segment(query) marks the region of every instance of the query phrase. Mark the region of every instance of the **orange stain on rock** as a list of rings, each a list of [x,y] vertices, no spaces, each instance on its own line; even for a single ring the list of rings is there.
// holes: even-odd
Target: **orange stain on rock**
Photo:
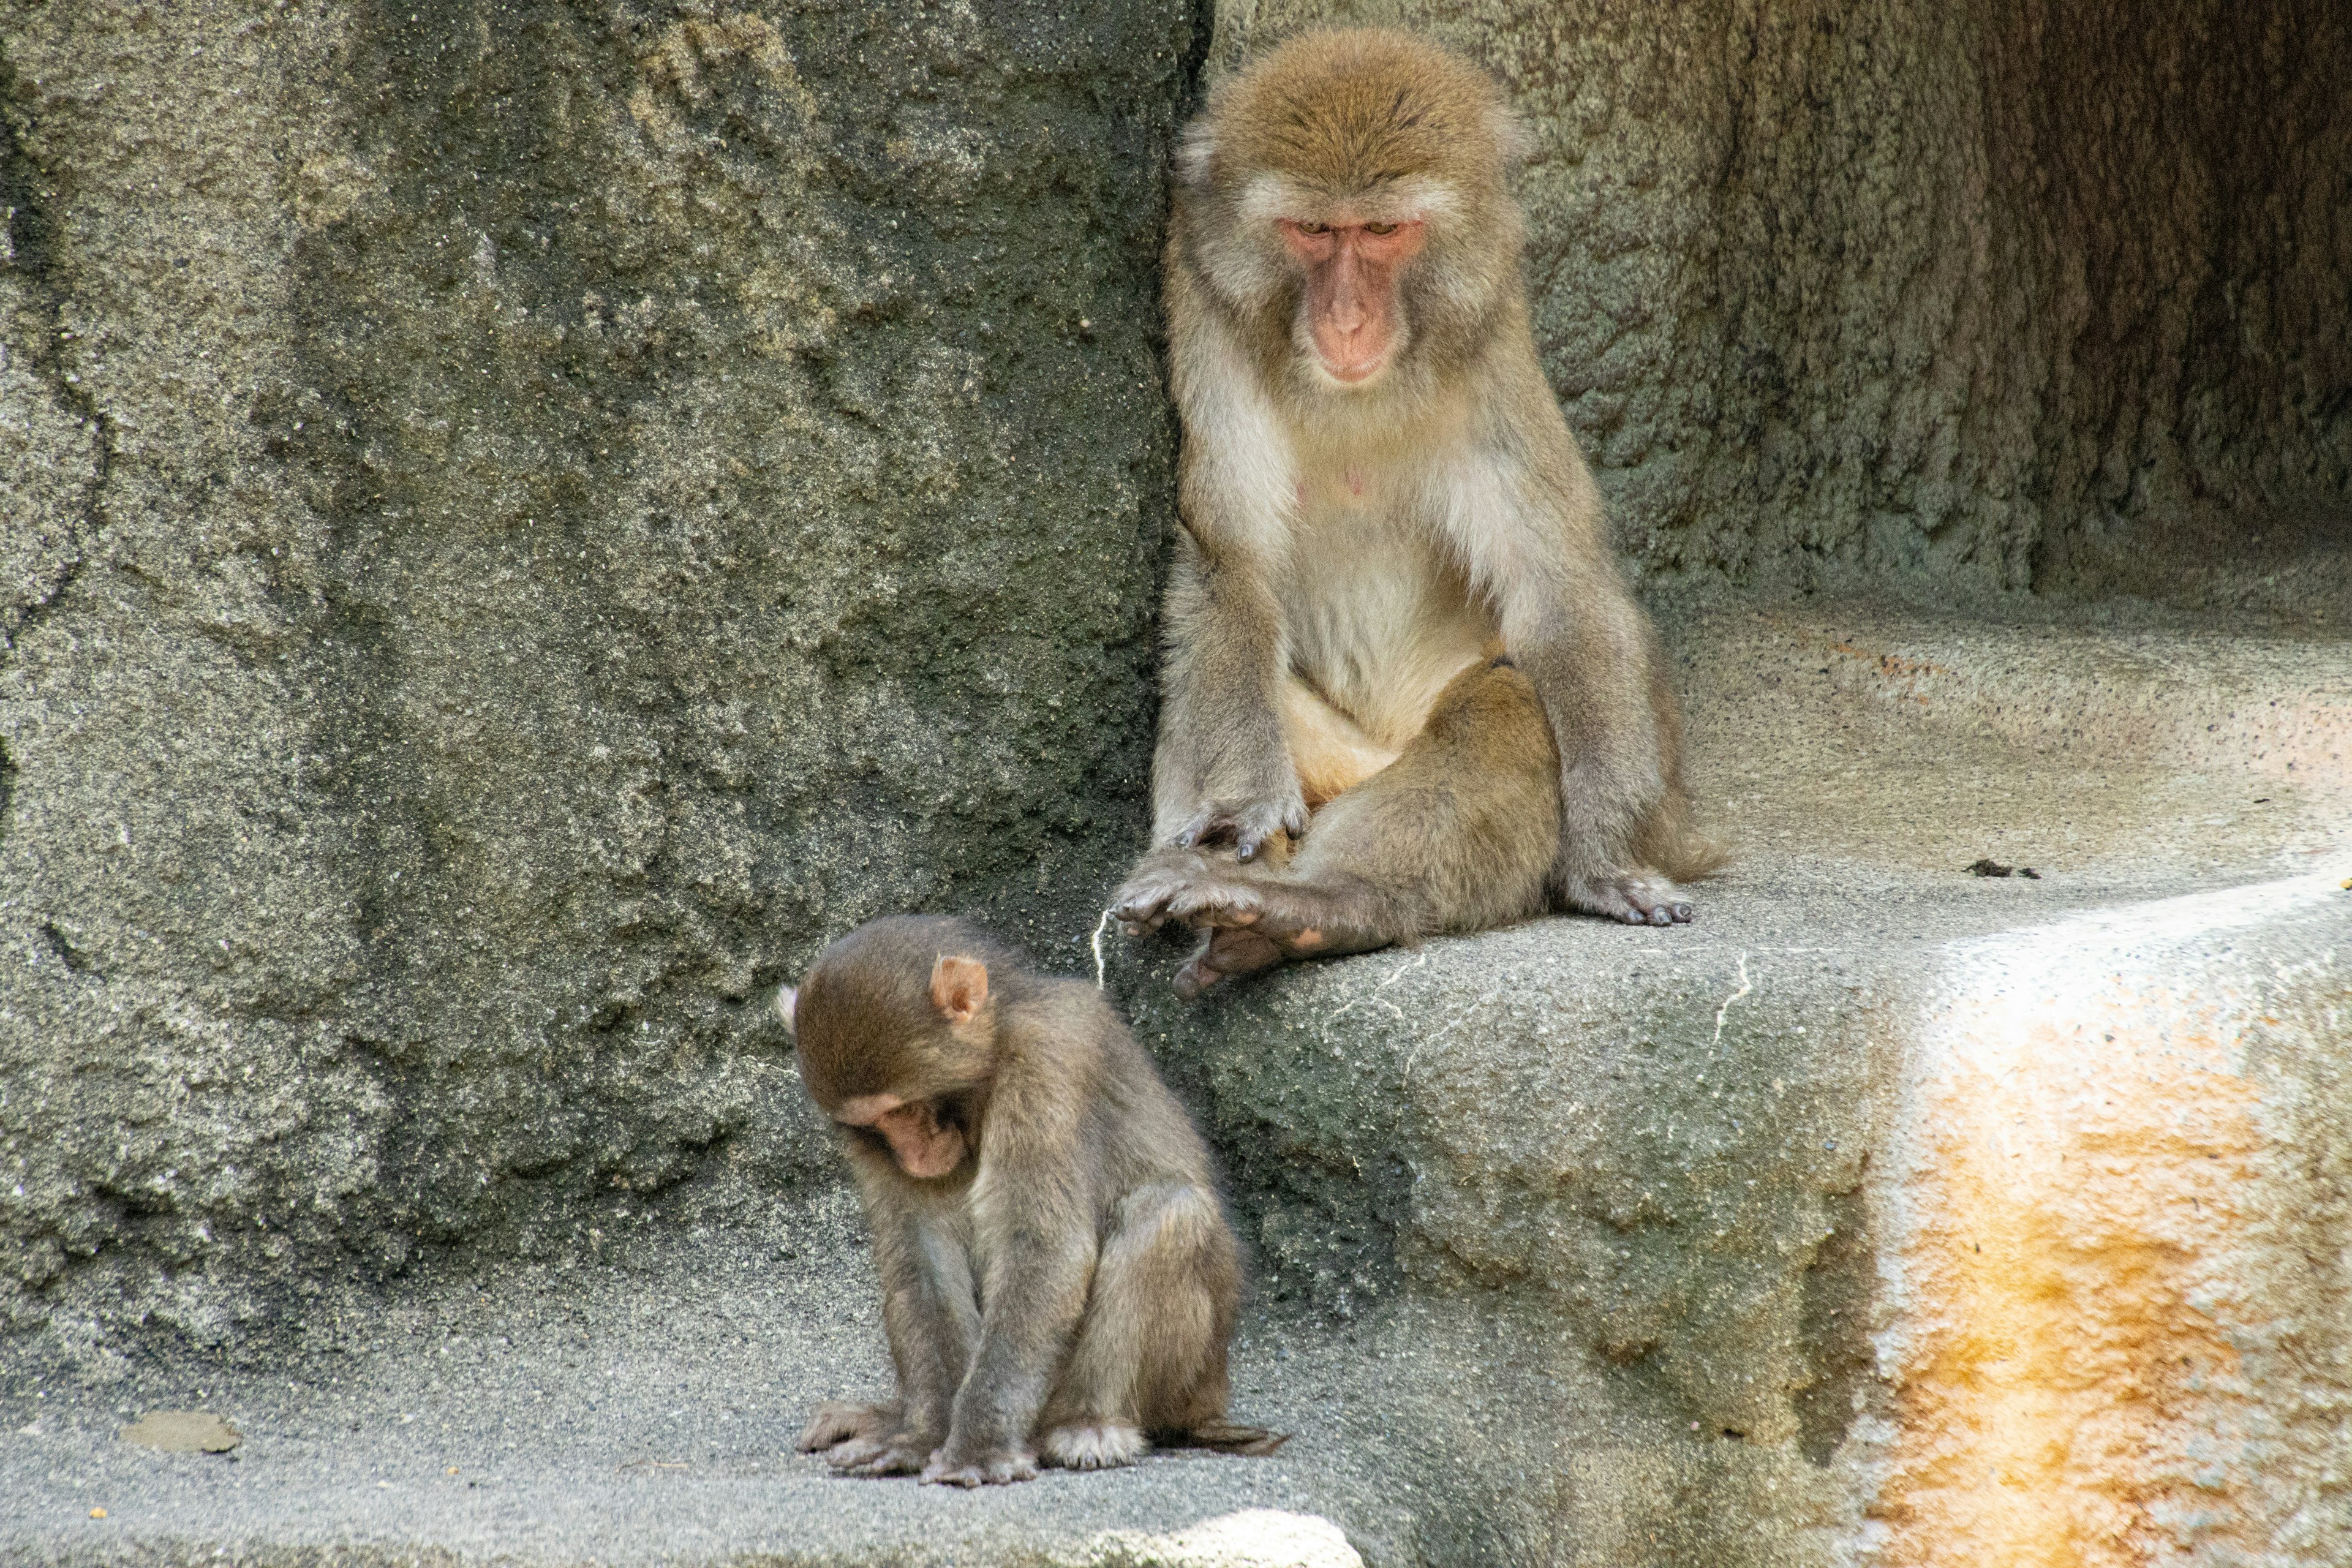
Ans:
[[[2225,1332],[2231,1247],[2245,1219],[2235,1205],[2260,1146],[2253,1086],[2236,1074],[2228,1028],[2210,1000],[2128,995],[2095,984],[2095,996],[2024,996],[1990,1002],[1982,1019],[1964,1021],[1947,1068],[1925,1087],[1922,1200],[1907,1258],[1914,1328],[1901,1370],[1899,1434],[1874,1512],[1891,1529],[1885,1563],[1956,1568],[2134,1568],[2234,1539],[2244,1520],[2234,1500],[2246,1397],[2237,1354]]]

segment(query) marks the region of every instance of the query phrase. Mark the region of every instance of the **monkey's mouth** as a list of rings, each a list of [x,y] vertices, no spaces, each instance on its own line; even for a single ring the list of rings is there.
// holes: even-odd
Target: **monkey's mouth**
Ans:
[[[1360,388],[1378,379],[1389,367],[1395,356],[1393,344],[1386,344],[1364,357],[1343,360],[1328,353],[1318,343],[1313,357],[1316,366],[1328,381],[1340,387],[1351,390]]]
[[[1360,385],[1374,377],[1386,367],[1390,358],[1385,353],[1368,360],[1347,365],[1336,364],[1327,359],[1321,361],[1325,373],[1334,380],[1349,386]]]

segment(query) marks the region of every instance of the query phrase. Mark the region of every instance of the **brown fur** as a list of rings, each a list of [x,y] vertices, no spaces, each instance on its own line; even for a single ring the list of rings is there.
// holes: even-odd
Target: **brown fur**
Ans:
[[[1154,766],[1154,847],[1117,901],[1144,907],[1182,864],[1197,865],[1203,886],[1230,883],[1222,856],[1185,862],[1163,852],[1225,846],[1245,866],[1292,838],[1333,834],[1380,866],[1391,858],[1369,824],[1429,830],[1400,814],[1339,812],[1355,791],[1402,762],[1454,677],[1503,647],[1517,659],[1547,716],[1557,773],[1552,822],[1511,836],[1514,847],[1547,836],[1554,847],[1544,881],[1552,903],[1639,923],[1688,920],[1691,907],[1642,875],[1703,876],[1721,855],[1694,826],[1681,780],[1680,721],[1650,624],[1612,560],[1597,489],[1543,377],[1530,334],[1521,272],[1522,219],[1504,180],[1520,137],[1491,80],[1464,61],[1408,33],[1369,30],[1311,34],[1285,45],[1223,86],[1186,136],[1168,247],[1166,299],[1173,385],[1186,428],[1179,486],[1183,524],[1168,589],[1161,731]],[[1393,345],[1384,371],[1343,386],[1318,358],[1305,270],[1283,237],[1297,226],[1422,225],[1421,248],[1393,273]],[[1439,852],[1454,874],[1421,895],[1411,921],[1382,916],[1362,930],[1469,929],[1526,912],[1493,913],[1483,890],[1506,878],[1493,842],[1474,838]],[[1475,773],[1441,781],[1450,798],[1471,803],[1491,783]],[[1328,886],[1348,868],[1335,849],[1315,851]],[[1465,748],[1439,745],[1422,752],[1423,769]]]
[[[1155,1437],[1256,1454],[1279,1447],[1281,1436],[1226,1421],[1226,1350],[1239,1302],[1238,1255],[1211,1179],[1208,1154],[1187,1116],[1099,993],[1085,984],[1037,976],[1013,952],[959,920],[898,916],[870,923],[832,945],[779,1005],[796,1036],[803,1086],[837,1126],[861,1190],[882,1283],[885,1323],[898,1378],[898,1396],[888,1403],[822,1405],[799,1441],[847,1473],[921,1473],[925,1479],[966,1486],[1028,1479],[1040,1459],[1083,1468],[1130,1462]],[[928,1102],[929,1116],[961,1131],[971,1155],[937,1180],[912,1180],[870,1128],[839,1121],[851,1101]]]
[[[1133,929],[1155,929],[1171,920],[1203,929],[1207,939],[1176,980],[1188,997],[1226,977],[1294,959],[1361,952],[1442,932],[1482,930],[1529,918],[1547,908],[1545,879],[1555,858],[1559,815],[1557,759],[1542,705],[1525,675],[1500,659],[1463,671],[1447,686],[1423,728],[1394,763],[1321,811],[1297,850],[1244,864],[1228,856],[1170,847],[1145,858],[1116,913]]]

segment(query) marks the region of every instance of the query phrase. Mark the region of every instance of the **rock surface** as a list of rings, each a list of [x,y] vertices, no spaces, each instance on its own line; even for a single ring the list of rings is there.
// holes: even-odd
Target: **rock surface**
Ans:
[[[1369,1563],[1779,1568],[1949,1564],[1958,1540],[2021,1563],[2332,1568],[2352,1527],[2352,1318],[2342,1231],[2352,1195],[2352,644],[2270,639],[2168,618],[2127,629],[1995,624],[1859,605],[1762,611],[1733,603],[1685,613],[1701,782],[1747,849],[1689,927],[1663,932],[1569,919],[1293,970],[1177,1005],[1158,943],[1108,951],[1141,1033],[1219,1136],[1259,1285],[1237,1348],[1234,1410],[1297,1436],[1271,1461],[1160,1454],[1139,1468],[962,1497],[908,1484],[834,1482],[788,1446],[811,1403],[877,1390],[887,1377],[870,1273],[846,1193],[815,1184],[746,1222],[711,1225],[689,1188],[652,1195],[593,1258],[557,1258],[493,1271],[433,1259],[246,1365],[142,1360],[110,1383],[85,1364],[0,1382],[0,1494],[22,1500],[0,1556],[51,1563],[358,1561],[446,1563],[1194,1563],[1208,1540],[1242,1564],[1322,1564],[1339,1534]],[[202,1404],[247,1435],[237,1462],[127,1450],[113,1433],[139,1407]],[[2042,869],[2037,881],[1969,875],[1985,851]],[[2204,741],[2234,712],[2267,726],[2261,744]]]
[[[382,8],[301,4],[12,5],[0,12],[9,253],[0,299],[0,1314],[101,1348],[140,1324],[223,1343],[319,1285],[459,1238],[527,1255],[586,1245],[633,1194],[731,1168],[752,1196],[806,1167],[810,1130],[764,993],[831,935],[877,911],[975,905],[1073,942],[1139,825],[1150,724],[1151,617],[1173,447],[1152,344],[1160,173],[1192,42],[1184,5],[768,9],[485,4]]]
[[[1848,564],[1970,590],[2060,587],[2263,602],[2311,600],[2304,563],[2315,548],[2346,542],[2352,454],[2352,121],[2340,84],[2352,64],[2352,15],[2331,0],[2296,0],[2256,12],[2214,0],[1967,1],[1927,8],[1877,0],[1634,5],[1604,0],[1228,0],[1218,5],[1212,69],[1303,26],[1378,23],[1426,28],[1495,70],[1533,133],[1525,175],[1536,327],[1548,373],[1612,504],[1625,549],[1653,568],[1797,577]]]

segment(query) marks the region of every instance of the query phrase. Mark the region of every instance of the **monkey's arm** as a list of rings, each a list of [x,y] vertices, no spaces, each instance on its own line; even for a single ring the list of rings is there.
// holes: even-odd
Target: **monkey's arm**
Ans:
[[[1307,811],[1276,710],[1286,654],[1274,577],[1285,559],[1295,467],[1276,416],[1233,329],[1210,305],[1177,232],[1170,240],[1168,295],[1171,382],[1185,427],[1179,478],[1181,521],[1165,601],[1162,708],[1154,777],[1154,847],[1234,841],[1241,858],[1249,861],[1276,833],[1303,834]]]
[[[876,1412],[869,1430],[844,1431],[843,1439],[829,1446],[828,1459],[840,1470],[862,1474],[894,1474],[919,1471],[949,1434],[954,1395],[970,1365],[978,1327],[973,1282],[961,1242],[934,1216],[907,1196],[895,1170],[874,1173],[867,1182],[866,1207],[882,1290],[885,1326],[900,1384],[897,1404]]]
[[[1002,1070],[990,1106],[988,1143],[971,1195],[973,1226],[990,1247],[977,1341],[969,1372],[956,1394],[946,1440],[923,1470],[923,1479],[966,1487],[1028,1479],[1036,1472],[1032,1434],[1083,1313],[1097,1247],[1097,1218],[1081,1171],[1077,1137],[1078,1108],[1097,1091],[1088,1086],[1028,1081]]]
[[[1303,835],[1307,818],[1306,804],[1276,711],[1281,645],[1277,607],[1258,567],[1235,554],[1213,560],[1189,532],[1179,537],[1162,618],[1167,637],[1160,733],[1153,767],[1154,846],[1195,847],[1231,839],[1241,859],[1254,860],[1276,834]]]

